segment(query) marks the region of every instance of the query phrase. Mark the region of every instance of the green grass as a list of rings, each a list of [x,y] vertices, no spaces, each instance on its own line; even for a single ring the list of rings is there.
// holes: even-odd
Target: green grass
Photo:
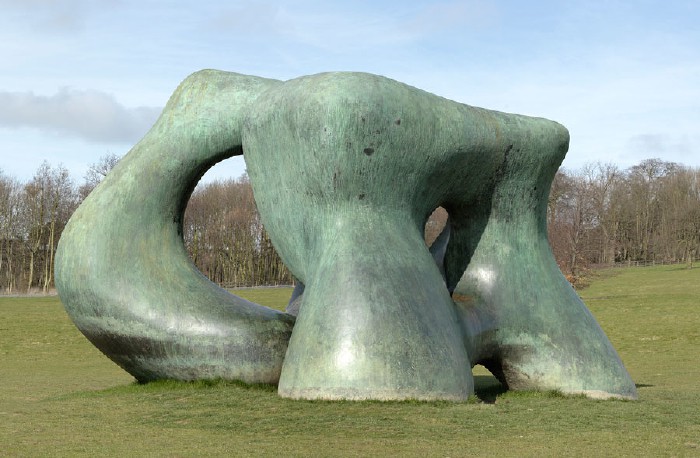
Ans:
[[[221,382],[134,384],[132,378],[99,353],[73,326],[56,298],[0,298],[0,456],[466,456],[700,456],[700,268],[657,267],[603,271],[581,295],[608,334],[639,387],[640,402],[594,401],[579,397],[564,397],[555,393],[503,393],[484,369],[476,370],[477,394],[488,402],[321,402],[291,401],[277,397],[273,387]],[[290,289],[240,290],[240,294],[261,303],[284,308]]]
[[[284,311],[292,294],[293,288],[289,287],[265,287],[263,288],[246,288],[235,290],[229,290],[233,293],[248,300],[264,306]]]

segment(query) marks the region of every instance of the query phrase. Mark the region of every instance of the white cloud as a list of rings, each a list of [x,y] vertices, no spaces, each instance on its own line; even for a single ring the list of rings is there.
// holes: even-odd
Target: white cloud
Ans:
[[[111,95],[96,91],[81,91],[64,88],[54,95],[50,96],[37,95],[32,92],[0,92],[0,126],[13,128],[20,127],[30,127],[50,132],[79,137],[92,142],[135,142],[147,131],[157,118],[162,108],[144,107],[127,108],[121,105]]]
[[[16,19],[29,24],[37,31],[44,32],[57,32],[61,33],[81,31],[84,27],[87,15],[92,8],[118,5],[121,0],[101,0],[99,4],[89,0],[0,0],[0,7],[5,10],[2,14],[9,14],[14,13]]]
[[[700,140],[700,136],[659,134],[650,133],[635,135],[629,139],[628,147],[630,151],[639,154],[643,154],[649,157],[665,156],[676,157],[686,157],[699,150],[696,146]]]

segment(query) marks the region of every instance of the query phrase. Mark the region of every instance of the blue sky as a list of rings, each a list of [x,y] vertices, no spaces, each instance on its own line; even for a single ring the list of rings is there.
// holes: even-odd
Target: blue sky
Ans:
[[[89,165],[108,153],[123,155],[147,131],[175,88],[188,74],[206,67],[285,80],[324,71],[363,71],[384,75],[459,102],[482,107],[549,118],[563,123],[571,132],[571,147],[563,166],[573,170],[596,161],[627,167],[652,157],[700,167],[700,3],[696,0],[635,1],[589,0],[584,2],[480,0],[412,1],[212,1],[204,2],[128,0],[0,0],[0,171],[23,181],[30,179],[43,160],[66,166],[79,183]],[[207,179],[241,175],[245,167],[241,159],[230,159],[210,170]]]

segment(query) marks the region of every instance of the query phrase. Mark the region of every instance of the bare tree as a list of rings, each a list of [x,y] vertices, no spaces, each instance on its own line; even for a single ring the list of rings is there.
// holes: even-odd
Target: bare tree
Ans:
[[[687,168],[679,167],[670,175],[666,177],[663,187],[659,190],[659,198],[661,210],[661,223],[657,234],[658,238],[656,245],[663,250],[665,259],[684,260],[691,267],[700,247],[700,171]]]
[[[616,166],[611,164],[605,164],[598,162],[584,167],[582,172],[591,202],[591,209],[592,225],[596,228],[592,238],[599,245],[597,251],[593,245],[589,251],[591,261],[597,264],[607,264],[614,261],[616,248],[615,239],[618,227],[617,207],[612,204],[613,192],[621,184],[622,174]]]
[[[91,164],[88,169],[84,177],[84,182],[78,190],[80,201],[84,200],[87,196],[107,175],[116,165],[120,161],[121,157],[112,153],[110,153],[99,158],[98,162]]]
[[[21,184],[15,179],[7,176],[0,170],[0,289],[11,293],[16,287],[17,280],[16,273],[18,270],[17,261],[15,254],[20,251],[18,246],[21,242],[18,235],[18,214],[20,206],[20,196]]]
[[[183,226],[183,236],[188,253],[197,267],[213,281],[228,286],[250,286],[266,284],[291,284],[293,279],[276,252],[261,222],[248,178],[245,175],[237,179],[221,180],[199,186],[191,196],[186,211]]]
[[[74,187],[67,170],[62,166],[52,167],[45,160],[40,166],[31,181],[24,186],[23,193],[23,206],[22,210],[24,225],[24,234],[26,250],[28,255],[26,285],[28,293],[33,287],[39,287],[46,291],[53,285],[53,261],[59,236],[76,206]]]
[[[655,232],[659,230],[661,210],[659,198],[659,194],[665,179],[671,174],[678,169],[678,164],[667,162],[656,159],[648,159],[629,169],[627,176],[627,182],[629,187],[628,216],[628,224],[632,227],[634,244],[630,249],[631,259],[647,261],[655,259],[656,250],[653,245],[656,239]]]
[[[569,267],[569,261],[571,258],[569,236],[571,220],[572,204],[572,193],[574,186],[574,181],[565,169],[560,169],[556,174],[551,187],[548,203],[548,213],[547,217],[548,227],[548,235],[553,254],[561,270],[567,274],[571,274]]]

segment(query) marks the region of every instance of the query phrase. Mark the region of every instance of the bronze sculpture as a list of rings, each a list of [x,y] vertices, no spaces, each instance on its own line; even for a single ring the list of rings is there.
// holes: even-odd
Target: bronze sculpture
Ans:
[[[491,111],[460,104],[380,76],[356,73],[324,73],[283,82],[207,69],[192,75],[178,87],[156,124],[80,207],[63,233],[56,262],[56,280],[61,298],[77,326],[98,348],[141,381],[163,378],[183,379],[224,378],[256,383],[278,383],[281,396],[312,399],[465,399],[474,392],[470,366],[482,363],[510,389],[553,389],[601,398],[636,398],[636,389],[610,342],[554,263],[546,238],[546,203],[551,181],[568,148],[568,131],[553,121]],[[203,173],[217,161],[243,153],[261,216],[280,257],[305,287],[295,300],[300,307],[298,317],[249,303],[215,286],[200,274],[188,258],[181,237],[182,216],[190,193]],[[421,237],[426,218],[439,205],[451,215],[446,231],[428,250]]]

